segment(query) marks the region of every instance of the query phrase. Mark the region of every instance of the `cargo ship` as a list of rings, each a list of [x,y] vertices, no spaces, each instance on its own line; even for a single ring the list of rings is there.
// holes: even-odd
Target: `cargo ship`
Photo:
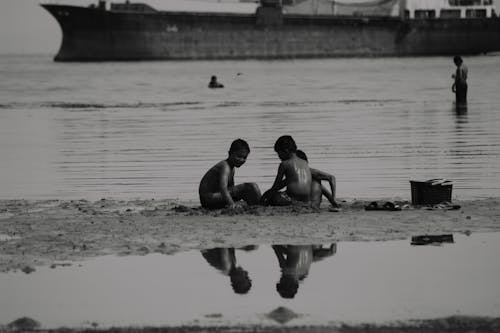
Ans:
[[[89,6],[80,6],[46,3],[41,5],[54,16],[62,30],[62,43],[54,59],[58,61],[182,60],[207,59],[259,59],[398,56],[461,55],[479,54],[500,51],[500,20],[495,12],[493,0],[375,0],[360,2],[329,0],[260,0],[255,6],[253,12],[225,12],[160,10],[149,4],[127,1],[113,4],[101,0]]]

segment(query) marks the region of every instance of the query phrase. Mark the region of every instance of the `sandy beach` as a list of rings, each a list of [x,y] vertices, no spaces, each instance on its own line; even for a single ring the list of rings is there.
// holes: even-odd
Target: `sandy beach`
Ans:
[[[407,201],[391,200],[404,208],[400,211],[367,211],[363,208],[372,200],[344,200],[341,212],[330,212],[325,204],[319,213],[303,207],[286,208],[250,207],[237,211],[219,210],[206,212],[193,202],[181,202],[161,200],[143,200],[123,201],[104,199],[95,202],[54,200],[44,201],[7,200],[0,202],[0,268],[1,272],[20,271],[29,274],[41,266],[71,265],[75,261],[105,255],[145,255],[151,253],[173,254],[181,251],[219,247],[239,247],[252,244],[305,244],[350,241],[379,241],[401,239],[423,234],[459,233],[467,235],[478,232],[500,231],[500,218],[499,197],[480,200],[453,202],[459,209],[443,206],[412,207]],[[385,325],[364,324],[356,325],[333,324],[329,326],[313,327],[278,326],[263,327],[231,326],[206,327],[202,326],[132,328],[92,328],[91,332],[234,332],[265,332],[394,332],[398,331],[413,332],[494,332],[500,326],[498,318],[457,317],[399,322]],[[2,323],[0,331],[28,331],[32,330]],[[86,331],[82,328],[61,331]],[[376,200],[381,203],[388,200]]]
[[[329,212],[326,203],[318,213],[308,208],[294,207],[248,207],[239,211],[220,210],[208,211],[201,209],[197,203],[159,200],[145,200],[123,201],[104,199],[95,202],[54,200],[46,201],[0,200],[0,271],[23,270],[30,272],[38,266],[58,264],[62,261],[72,261],[104,255],[145,255],[151,253],[173,254],[180,251],[218,247],[238,247],[255,244],[308,244],[344,241],[378,241],[403,239],[420,234],[465,233],[500,231],[500,197],[480,200],[453,202],[461,208],[453,210],[446,206],[424,207],[414,207],[404,201],[392,200],[404,208],[400,211],[367,211],[363,208],[372,200],[347,200],[342,203],[342,212]],[[381,203],[388,200],[376,200]]]

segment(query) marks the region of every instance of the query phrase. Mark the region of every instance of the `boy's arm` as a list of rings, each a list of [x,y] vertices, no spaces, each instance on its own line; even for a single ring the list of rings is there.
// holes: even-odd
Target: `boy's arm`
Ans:
[[[332,205],[334,207],[338,207],[338,205],[335,200],[334,197],[335,193],[334,188],[331,187],[332,191],[330,193],[325,186],[321,185],[322,196],[323,195],[324,195]]]
[[[279,262],[280,267],[282,267],[285,265],[286,261],[285,256],[284,258],[284,253],[286,253],[286,249],[284,246],[280,245],[273,245],[272,247],[276,255]]]
[[[221,171],[219,182],[219,186],[221,193],[222,197],[225,201],[228,206],[232,206],[235,204],[230,193],[228,188],[230,180],[231,172],[231,171],[229,167],[225,162]]]
[[[282,162],[279,166],[277,175],[273,184],[271,188],[264,193],[261,198],[261,201],[264,202],[269,199],[269,197],[287,185],[286,180],[286,178],[284,178],[284,167]]]
[[[282,162],[279,166],[277,174],[274,182],[272,186],[266,193],[268,195],[272,193],[278,192],[279,190],[283,188],[287,185],[286,180],[286,178],[284,178],[285,173],[284,170],[285,168]]]
[[[318,181],[324,180],[328,180],[332,178],[334,176],[330,174],[320,170],[312,168],[310,168],[313,179],[320,180]]]

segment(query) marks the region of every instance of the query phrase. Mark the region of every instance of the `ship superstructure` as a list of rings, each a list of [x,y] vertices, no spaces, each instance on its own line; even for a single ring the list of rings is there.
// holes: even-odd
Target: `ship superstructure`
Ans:
[[[493,0],[406,0],[402,1],[398,0],[376,0],[358,1],[336,0],[282,0],[284,12],[290,14],[318,15],[355,16],[402,16],[407,19],[424,18],[490,18],[495,16],[495,8]]]
[[[101,0],[96,4],[87,7],[47,4],[42,5],[58,20],[63,32],[63,41],[55,60],[65,61],[186,59],[249,59],[335,57],[476,54],[500,50],[500,19],[496,17],[493,0],[369,0],[361,2],[342,0],[262,0],[254,12],[243,13],[225,12],[162,11],[147,4],[127,1],[109,3]]]

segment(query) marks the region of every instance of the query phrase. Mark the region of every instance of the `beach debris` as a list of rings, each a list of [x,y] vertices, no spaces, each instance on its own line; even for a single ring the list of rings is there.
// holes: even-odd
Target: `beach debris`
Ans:
[[[209,318],[221,318],[224,316],[220,313],[211,313],[213,314],[208,314],[204,315],[204,317]]]
[[[444,234],[440,235],[425,235],[413,236],[411,239],[411,245],[428,245],[433,244],[438,245],[444,243],[454,243],[453,235],[451,234]]]
[[[190,208],[184,205],[178,205],[174,207],[170,210],[172,210],[176,212],[189,212],[190,210]]]
[[[401,209],[402,208],[398,205],[394,204],[394,203],[389,201],[380,206],[377,202],[374,201],[369,204],[370,205],[365,206],[365,210],[370,211],[400,211]]]
[[[148,247],[144,246],[143,246],[141,247],[137,250],[137,251],[139,255],[146,255],[150,253],[150,251]]]
[[[49,268],[54,269],[58,267],[67,267],[72,266],[72,263],[54,263],[49,266],[51,267]]]
[[[281,324],[285,324],[291,320],[299,317],[299,315],[294,312],[286,307],[281,306],[265,315],[267,316],[266,317],[275,321]]]
[[[447,201],[445,201],[435,205],[430,205],[426,206],[426,210],[442,209],[443,210],[457,210],[461,208],[461,206],[456,204],[454,205]]]
[[[36,269],[32,267],[27,265],[27,266],[24,267],[20,270],[26,274],[31,274],[29,273],[35,272]]]
[[[452,185],[453,182],[451,180],[441,179],[443,178],[439,178],[435,179],[431,179],[426,181],[428,183],[433,186],[442,185],[440,186]]]
[[[33,331],[37,329],[41,326],[39,322],[31,318],[27,317],[22,317],[13,321],[6,326],[10,329],[10,330],[22,332],[31,331]]]

